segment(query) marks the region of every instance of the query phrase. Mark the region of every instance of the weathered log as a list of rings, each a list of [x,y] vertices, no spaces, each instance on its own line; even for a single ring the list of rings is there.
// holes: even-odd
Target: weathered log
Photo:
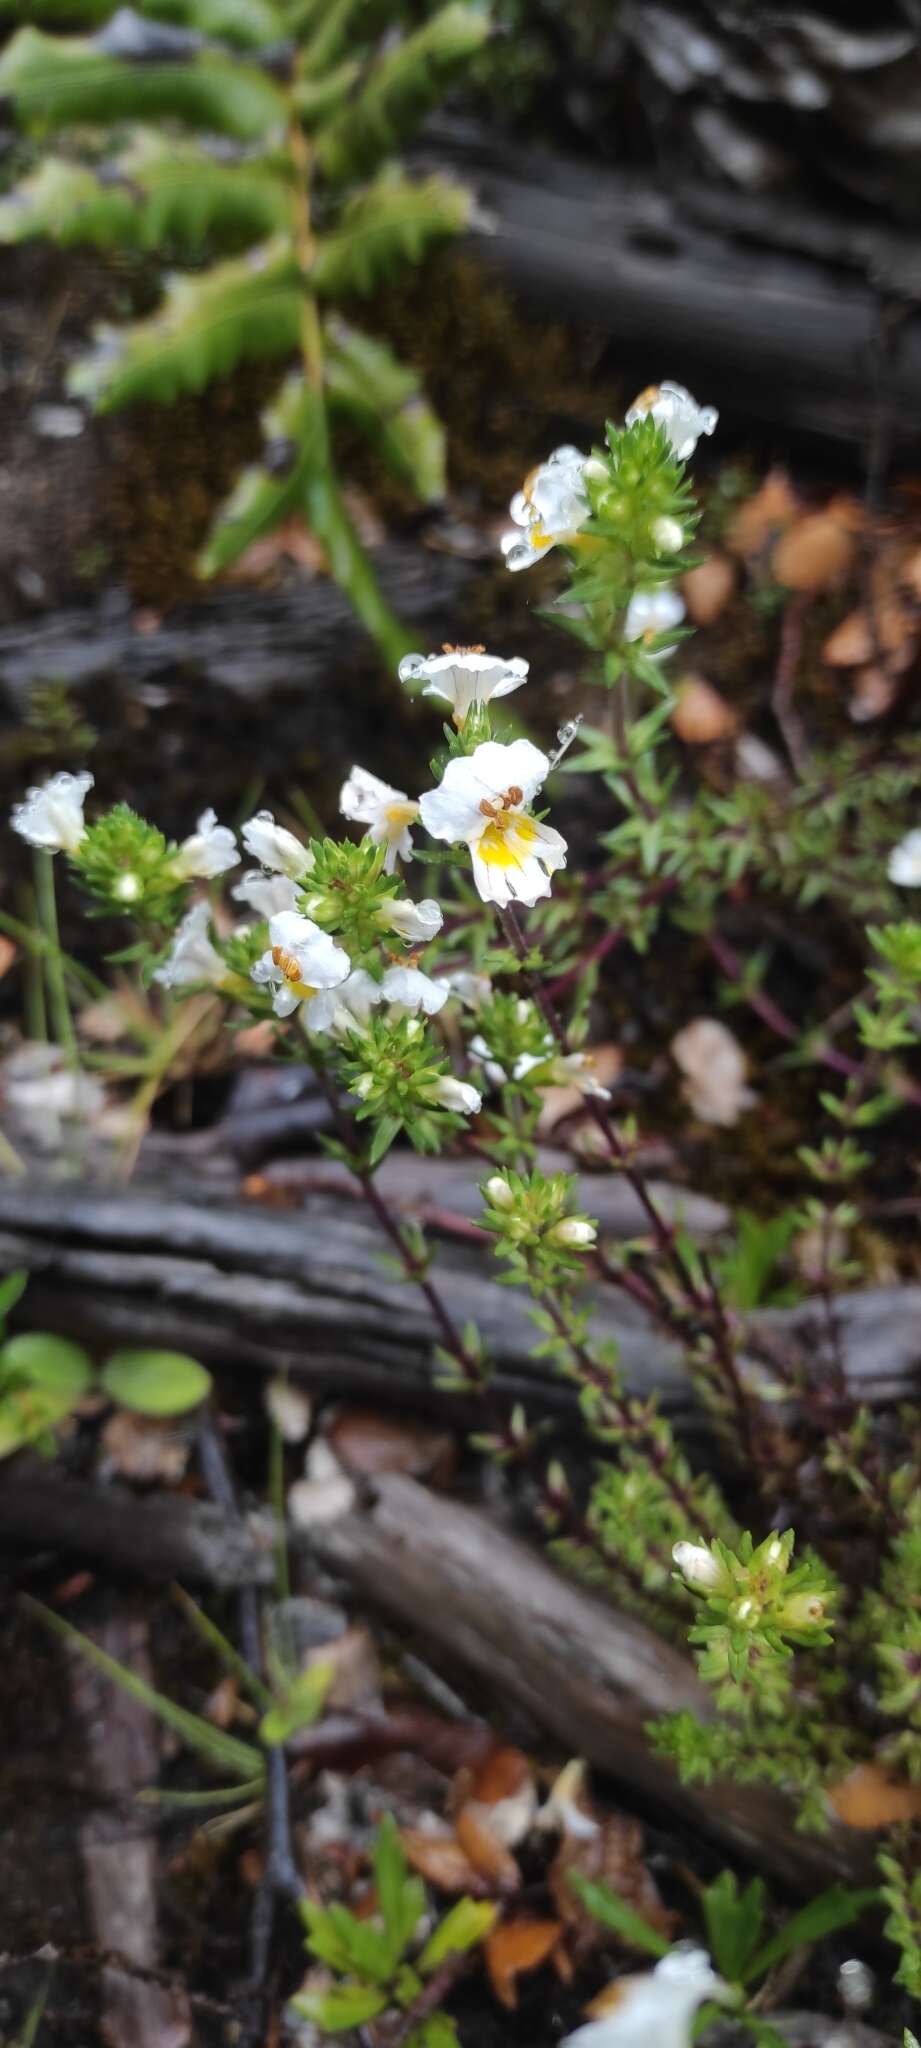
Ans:
[[[546,313],[591,322],[618,345],[619,355],[647,381],[667,369],[689,381],[700,375],[725,412],[736,413],[749,432],[753,421],[863,444],[868,432],[869,367],[882,293],[916,305],[921,287],[916,244],[907,233],[845,230],[811,216],[794,232],[779,203],[724,193],[683,180],[659,187],[641,175],[501,143],[478,127],[439,121],[429,132],[419,160],[462,175],[475,188],[478,204],[469,245],[486,268]],[[904,325],[889,394],[902,441],[915,441],[921,433],[921,319],[912,316]]]
[[[4,1467],[0,1483],[0,1539],[20,1549],[62,1550],[132,1577],[159,1581],[170,1579],[225,1588],[272,1583],[271,1527],[268,1517],[252,1516],[244,1524],[212,1505],[169,1492],[140,1496],[118,1485],[105,1488],[67,1476],[60,1468],[23,1454]]]
[[[363,1207],[325,1187],[308,1194],[299,1212],[282,1212],[226,1199],[226,1179],[211,1193],[206,1182],[185,1195],[67,1186],[0,1185],[0,1270],[24,1266],[32,1276],[19,1321],[78,1337],[100,1348],[126,1342],[173,1346],[228,1369],[289,1372],[317,1390],[432,1408],[446,1401],[435,1385],[435,1349],[440,1337],[423,1296],[380,1263],[385,1241]],[[496,1392],[565,1416],[574,1412],[575,1395],[534,1352],[534,1332],[526,1298],[493,1278],[487,1254],[476,1244],[443,1237],[437,1244],[433,1272],[446,1303],[459,1324],[472,1317],[481,1330],[494,1365]],[[882,1403],[903,1399],[916,1389],[921,1348],[921,1287],[871,1289],[842,1297],[836,1312],[847,1379],[860,1398]],[[600,1337],[617,1342],[627,1388],[638,1395],[655,1391],[678,1428],[696,1429],[702,1420],[678,1349],[629,1298],[607,1286],[594,1291],[594,1327]],[[749,1323],[783,1345],[805,1342],[819,1362],[828,1338],[820,1312],[808,1303],[789,1310],[758,1311]],[[459,1210],[479,1169],[426,1163],[403,1206]],[[608,1212],[611,1233],[636,1227],[618,1182],[592,1178],[583,1192],[589,1210]],[[694,1212],[706,1230],[720,1212],[707,1204]],[[691,1220],[691,1198],[673,1190],[673,1199]],[[432,1199],[450,1187],[450,1200]]]
[[[652,1751],[645,1729],[650,1718],[683,1708],[711,1720],[713,1703],[687,1658],[635,1618],[615,1611],[556,1571],[541,1557],[481,1512],[429,1492],[412,1481],[391,1474],[375,1483],[371,1508],[314,1528],[303,1539],[310,1551],[399,1627],[417,1633],[485,1684],[500,1701],[512,1702],[557,1739],[568,1754],[577,1754],[686,1820],[800,1892],[837,1880],[856,1881],[872,1861],[871,1838],[836,1822],[821,1838],[797,1833],[790,1806],[774,1792],[731,1784],[681,1785],[670,1764]]]

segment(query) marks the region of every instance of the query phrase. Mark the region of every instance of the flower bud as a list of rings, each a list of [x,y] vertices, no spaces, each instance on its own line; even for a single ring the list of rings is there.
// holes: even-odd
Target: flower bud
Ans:
[[[120,902],[128,903],[136,901],[142,893],[142,885],[138,875],[127,871],[120,876],[114,886],[113,895]]]
[[[565,1217],[553,1226],[546,1238],[550,1244],[569,1249],[586,1250],[595,1245],[597,1238],[597,1226],[594,1222],[574,1217]]]
[[[759,1616],[759,1610],[754,1599],[747,1597],[743,1597],[736,1602],[730,1611],[730,1619],[737,1624],[751,1628],[756,1627]]]
[[[704,1590],[714,1590],[725,1584],[726,1576],[725,1570],[706,1545],[680,1541],[673,1546],[672,1558],[688,1585]]]
[[[449,1110],[463,1114],[477,1114],[482,1106],[482,1098],[479,1092],[470,1084],[458,1080],[453,1076],[447,1075],[438,1078],[431,1090],[431,1098],[441,1106]]]
[[[486,1199],[494,1209],[506,1211],[513,1207],[515,1199],[513,1193],[504,1177],[500,1174],[493,1174],[483,1186],[482,1191]]]
[[[820,1596],[803,1592],[791,1596],[785,1603],[780,1616],[782,1624],[798,1628],[819,1624],[823,1621],[826,1611],[826,1603]]]
[[[586,461],[583,468],[583,477],[593,482],[604,482],[608,480],[610,474],[608,464],[603,460],[597,457],[589,457]]]
[[[651,538],[656,551],[663,554],[674,554],[679,552],[683,546],[685,537],[683,528],[678,521],[666,514],[654,520],[651,529]]]

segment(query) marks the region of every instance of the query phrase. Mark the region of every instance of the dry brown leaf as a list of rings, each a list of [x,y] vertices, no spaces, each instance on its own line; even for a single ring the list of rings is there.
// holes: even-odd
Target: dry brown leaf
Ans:
[[[4,935],[0,935],[0,978],[4,977],[18,957],[18,949],[13,941]]]
[[[608,1816],[594,1835],[582,1836],[564,1834],[549,1873],[549,1889],[558,1914],[573,1934],[575,1951],[582,1957],[609,1938],[600,1923],[593,1918],[570,1883],[570,1873],[577,1872],[593,1881],[603,1881],[654,1929],[670,1939],[677,1921],[662,1903],[656,1884],[644,1860],[644,1837],[641,1822],[617,1812]]]
[[[914,599],[921,601],[921,549],[916,549],[902,563],[899,576],[899,581],[906,590]]]
[[[241,555],[228,573],[228,581],[246,584],[260,581],[286,563],[295,564],[311,575],[325,573],[328,563],[325,551],[298,516],[292,516],[266,536],[253,542]]]
[[[322,1665],[331,1669],[332,1675],[325,1697],[325,1708],[345,1711],[380,1707],[382,1703],[382,1686],[380,1668],[376,1650],[369,1630],[363,1624],[353,1624],[331,1640],[316,1645],[305,1657],[304,1669]],[[296,1749],[296,1736],[292,1743]]]
[[[397,1473],[445,1485],[450,1480],[457,1461],[457,1441],[448,1431],[367,1408],[349,1407],[340,1410],[327,1432],[327,1438],[343,1468],[354,1476],[373,1477],[383,1473]]]
[[[896,677],[879,667],[871,665],[857,672],[848,709],[849,716],[854,723],[868,723],[888,713],[898,694],[898,683]]]
[[[774,539],[790,525],[799,513],[799,501],[786,472],[775,468],[767,476],[758,491],[740,505],[728,525],[724,536],[726,544],[732,553],[746,558],[756,556]]]
[[[857,1829],[873,1830],[899,1823],[921,1819],[921,1785],[893,1779],[880,1765],[870,1762],[856,1766],[843,1781],[829,1789],[826,1797],[840,1820]]]
[[[203,1716],[214,1726],[225,1731],[230,1730],[236,1722],[239,1703],[239,1681],[233,1673],[227,1673],[220,1679],[205,1703]]]
[[[530,1761],[521,1749],[502,1744],[491,1751],[473,1775],[470,1789],[472,1798],[483,1805],[494,1805],[520,1793],[523,1787],[533,1782]]]
[[[794,591],[810,594],[825,592],[844,581],[854,561],[856,542],[852,524],[838,517],[829,506],[823,511],[809,514],[797,520],[783,533],[772,551],[771,568],[777,582]]]
[[[671,1041],[671,1052],[683,1075],[682,1093],[694,1115],[707,1124],[730,1129],[756,1098],[747,1083],[748,1062],[742,1047],[727,1026],[718,1019],[702,1017],[691,1020]]]
[[[738,720],[733,709],[713,686],[702,677],[689,674],[679,682],[677,688],[677,700],[671,718],[672,727],[678,737],[689,745],[709,744],[733,736],[737,730]]]
[[[833,667],[862,667],[875,659],[875,637],[868,613],[861,607],[847,615],[828,637],[822,650],[824,660]],[[915,624],[906,608],[889,598],[877,606],[875,622],[879,643],[884,652],[900,659],[902,667],[912,658],[916,633]]]
[[[141,1482],[163,1481],[173,1485],[183,1477],[189,1460],[190,1444],[173,1422],[145,1417],[120,1409],[110,1417],[102,1432],[102,1447],[110,1467],[124,1477]]]
[[[407,1860],[414,1870],[437,1889],[450,1893],[467,1893],[480,1898],[488,1896],[493,1889],[471,1862],[456,1835],[448,1832],[432,1832],[419,1828],[402,1828],[399,1833]]]
[[[488,1884],[490,1891],[505,1895],[513,1895],[521,1886],[521,1873],[515,1858],[482,1817],[488,1809],[475,1809],[469,1804],[458,1813],[455,1823],[456,1836],[462,1850],[472,1866]]]
[[[486,1965],[491,1985],[499,2002],[510,2011],[517,2006],[517,1979],[519,1975],[537,1968],[551,1956],[565,1930],[559,1920],[520,1919],[500,1922],[488,1936],[484,1945]]]
[[[719,617],[732,595],[736,579],[736,569],[729,557],[720,553],[713,553],[681,578],[680,587],[691,622],[699,626],[709,626]]]

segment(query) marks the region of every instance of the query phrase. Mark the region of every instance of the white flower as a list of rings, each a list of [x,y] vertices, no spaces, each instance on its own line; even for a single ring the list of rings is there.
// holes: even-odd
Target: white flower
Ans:
[[[890,853],[887,868],[888,879],[895,885],[905,887],[921,887],[921,829],[914,829]]]
[[[257,913],[258,917],[266,921],[281,911],[297,909],[298,891],[293,880],[287,875],[277,873],[268,875],[259,870],[252,869],[247,871],[231,890],[232,897]]]
[[[569,540],[588,519],[590,508],[584,482],[586,459],[577,448],[566,444],[553,452],[546,462],[534,469],[511,502],[510,513],[516,527],[524,530],[505,534],[500,543],[507,567],[515,571],[523,569],[540,559],[555,545]]]
[[[528,740],[520,739],[507,746],[491,740],[477,747],[471,756],[452,758],[447,764],[439,789],[425,793],[419,802],[422,822],[433,837],[453,842],[466,841],[472,856],[474,880],[482,900],[503,906],[515,900],[529,905],[550,893],[550,874],[566,862],[566,842],[558,832],[530,817],[524,807],[535,798],[549,770],[548,758]]]
[[[487,1041],[482,1033],[476,1033],[469,1042],[468,1051],[470,1057],[483,1065],[485,1079],[491,1087],[501,1088],[508,1078],[504,1067],[495,1057]]]
[[[443,924],[443,912],[435,899],[424,899],[417,904],[408,899],[393,902],[388,902],[382,907],[381,920],[387,928],[396,932],[405,943],[413,945],[428,943],[436,937]]]
[[[482,1098],[478,1091],[470,1084],[458,1080],[453,1076],[447,1075],[438,1078],[431,1086],[429,1091],[430,1099],[444,1108],[464,1114],[477,1114],[482,1106]]]
[[[672,1558],[688,1585],[704,1590],[712,1590],[725,1585],[727,1576],[723,1568],[707,1546],[686,1541],[679,1541],[673,1545]]]
[[[318,993],[339,986],[350,974],[350,964],[347,954],[311,920],[294,911],[281,911],[269,920],[270,948],[252,968],[252,980],[273,990],[273,1009],[279,1017],[289,1016],[302,1002],[306,1003],[305,1020],[309,1028],[314,1028],[314,1017],[327,1012],[322,1002],[313,1011],[313,1000]]]
[[[491,997],[493,992],[491,979],[487,974],[461,969],[451,971],[443,977],[444,981],[450,992],[454,996],[465,1006],[477,1012]]]
[[[560,2048],[650,2048],[690,2048],[692,2023],[698,2007],[707,1999],[731,2000],[728,1988],[713,1970],[708,1956],[701,1950],[683,1945],[674,1949],[650,1971],[617,1979],[611,2010],[565,2038]]]
[[[434,1015],[445,1005],[449,993],[444,983],[440,983],[413,967],[393,966],[384,974],[381,986],[382,998],[391,1006],[390,1014],[397,1017],[416,1014],[421,1009],[428,1015]]]
[[[546,1052],[537,1054],[522,1054],[515,1063],[514,1079],[521,1080],[536,1069],[543,1069],[537,1085],[573,1085],[583,1096],[606,1101],[611,1101],[611,1091],[599,1083],[592,1070],[592,1054],[582,1050],[566,1054],[556,1052],[550,1047]]]
[[[685,615],[685,606],[675,591],[665,585],[655,590],[635,592],[628,605],[623,630],[625,640],[650,640],[680,624]],[[663,658],[674,649],[668,646],[656,650],[656,658]]]
[[[48,1043],[25,1043],[3,1063],[3,1105],[11,1112],[31,1141],[44,1150],[56,1150],[61,1144],[68,1125],[97,1123],[106,1109],[106,1094],[102,1083],[95,1077],[67,1066],[62,1049]]]
[[[567,1217],[560,1220],[549,1232],[549,1241],[564,1248],[583,1250],[591,1248],[597,1242],[597,1225],[592,1221],[571,1217]]]
[[[87,793],[94,783],[93,775],[86,771],[76,775],[63,770],[42,785],[29,788],[24,799],[14,806],[11,816],[12,828],[32,846],[53,852],[64,851],[72,854],[77,851],[85,833],[83,807]]]
[[[215,809],[209,807],[198,818],[196,832],[183,840],[173,864],[174,870],[185,879],[212,879],[237,864],[240,858],[234,835],[229,828],[218,825]]]
[[[208,937],[210,911],[207,902],[198,902],[188,910],[176,930],[170,952],[165,962],[156,971],[153,978],[167,989],[201,985],[218,986],[227,976],[228,968]]]
[[[341,813],[347,820],[365,825],[369,837],[374,844],[386,843],[387,850],[384,864],[385,872],[393,873],[399,859],[408,860],[412,855],[412,838],[410,828],[419,813],[419,805],[403,792],[395,789],[359,766],[354,765],[340,792],[339,807]]]
[[[424,676],[429,678],[422,695],[442,698],[451,706],[455,726],[461,727],[472,705],[483,706],[495,697],[501,697],[519,688],[527,678],[529,663],[520,657],[506,659],[488,654],[482,646],[454,647],[446,645],[441,654],[407,656],[400,662],[399,677],[403,683]]]
[[[669,380],[664,380],[661,385],[649,387],[640,394],[625,415],[625,426],[629,427],[649,414],[665,432],[674,455],[680,461],[686,461],[694,454],[700,436],[713,434],[719,415],[717,409],[698,405],[686,388]]]
[[[271,1421],[285,1443],[296,1443],[304,1440],[308,1433],[312,1418],[312,1405],[309,1397],[302,1388],[294,1384],[285,1376],[272,1378],[265,1387],[263,1395],[264,1405]]]
[[[241,827],[241,835],[246,851],[266,868],[296,881],[308,873],[313,864],[313,855],[293,833],[276,824],[272,812],[263,809]]]
[[[382,984],[364,969],[354,969],[341,984],[319,990],[311,1001],[308,1016],[311,1031],[329,1030],[336,1036],[366,1028],[372,1007],[383,999]]]

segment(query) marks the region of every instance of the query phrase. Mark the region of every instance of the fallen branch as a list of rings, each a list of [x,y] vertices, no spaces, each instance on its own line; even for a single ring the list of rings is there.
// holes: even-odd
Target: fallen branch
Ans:
[[[410,1480],[393,1475],[378,1480],[370,1509],[312,1529],[306,1542],[312,1556],[345,1578],[353,1590],[400,1627],[422,1635],[456,1664],[485,1683],[505,1708],[523,1709],[570,1754],[578,1754],[802,1893],[837,1880],[864,1881],[872,1864],[872,1838],[835,1822],[823,1837],[798,1834],[790,1805],[771,1791],[726,1783],[681,1786],[669,1762],[653,1753],[644,1729],[652,1717],[684,1707],[710,1720],[713,1704],[688,1659],[635,1618],[619,1613],[554,1570],[548,1562],[481,1512],[431,1493]]]
[[[269,1517],[233,1518],[217,1507],[172,1493],[142,1497],[116,1484],[105,1488],[66,1476],[59,1467],[23,1453],[4,1467],[0,1490],[0,1538],[24,1550],[63,1550],[132,1578],[180,1581],[229,1589],[252,1584],[271,1584],[273,1571]]]

